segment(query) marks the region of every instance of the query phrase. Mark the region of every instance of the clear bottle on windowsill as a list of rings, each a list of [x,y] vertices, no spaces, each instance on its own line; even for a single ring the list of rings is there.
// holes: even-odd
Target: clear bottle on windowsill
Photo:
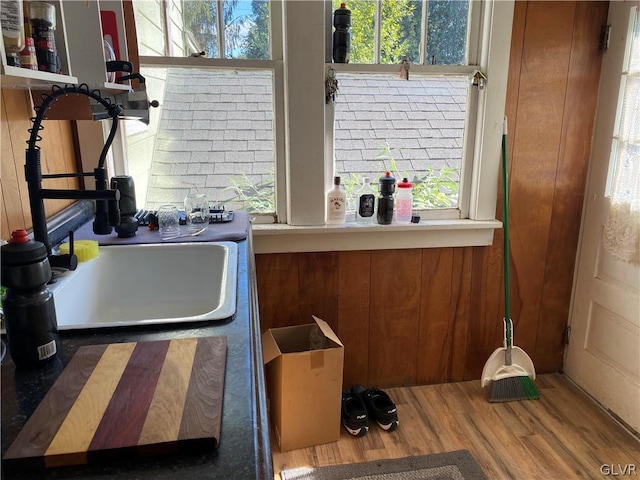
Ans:
[[[355,209],[355,217],[356,223],[363,224],[369,224],[373,223],[375,216],[375,199],[376,193],[370,183],[370,177],[362,177],[362,185],[356,194]]]

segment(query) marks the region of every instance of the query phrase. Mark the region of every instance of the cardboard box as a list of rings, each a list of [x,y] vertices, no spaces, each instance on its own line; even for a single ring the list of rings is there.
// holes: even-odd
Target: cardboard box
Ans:
[[[314,316],[315,323],[303,325],[270,329],[262,337],[263,361],[266,369],[267,389],[271,422],[281,451],[286,451],[339,440],[340,435],[344,348],[341,342],[326,322]],[[323,345],[318,349],[310,349],[310,334],[312,343],[319,339]]]

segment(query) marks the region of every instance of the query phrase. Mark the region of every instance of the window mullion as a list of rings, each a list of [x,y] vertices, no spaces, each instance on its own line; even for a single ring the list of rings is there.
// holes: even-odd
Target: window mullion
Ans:
[[[163,2],[162,16],[164,23],[165,28],[164,29],[164,42],[165,40],[164,51],[165,55],[170,56],[172,55],[172,46],[170,32],[170,18],[169,9],[170,7],[168,2]]]
[[[374,24],[375,28],[374,47],[374,64],[379,64],[381,52],[380,53],[381,33],[381,0],[377,0],[375,3],[375,13]]]
[[[219,52],[219,58],[226,58],[225,51],[225,40],[224,17],[223,0],[217,0],[217,4],[218,14],[216,18],[217,22],[218,33],[217,40]]]
[[[325,74],[325,2],[310,2],[293,1],[284,3],[285,15],[285,64],[286,124],[288,145],[287,162],[288,223],[292,225],[324,225],[324,197],[328,182],[325,171],[325,98],[324,94]]]
[[[429,0],[422,0],[422,7],[421,30],[421,36],[419,48],[419,52],[420,58],[417,64],[427,64],[426,56],[427,44],[428,10]]]

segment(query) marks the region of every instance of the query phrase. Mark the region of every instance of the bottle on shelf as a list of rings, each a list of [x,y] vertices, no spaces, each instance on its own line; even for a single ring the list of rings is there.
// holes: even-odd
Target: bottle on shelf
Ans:
[[[341,186],[341,178],[335,175],[333,188],[328,192],[326,197],[327,201],[326,210],[326,224],[341,224],[346,222],[346,196]]]
[[[362,178],[362,185],[356,194],[355,215],[356,223],[367,224],[373,223],[375,211],[375,192],[370,183],[370,178],[366,176]]]
[[[0,3],[0,14],[4,46],[6,55],[7,65],[11,66],[20,67],[20,53],[23,49],[25,45],[24,32],[24,23],[23,5],[22,0],[2,0]]]
[[[377,213],[377,223],[383,225],[388,225],[392,223],[394,208],[394,199],[393,195],[395,190],[395,179],[388,170],[384,176],[379,179],[379,191]]]
[[[33,70],[38,70],[38,65],[33,38],[29,36],[25,38],[25,47],[20,54],[20,67]]]
[[[410,223],[412,215],[413,196],[412,192],[413,184],[408,181],[406,177],[397,185],[397,192],[395,200],[395,219],[397,223]]]
[[[56,9],[54,5],[43,2],[29,2],[29,16],[31,24],[32,33],[34,40],[39,70],[54,73],[60,73],[60,61],[57,54],[55,35],[56,23]]]
[[[346,7],[346,3],[342,2],[339,8],[334,11],[333,26],[334,24],[335,29],[333,33],[333,61],[336,63],[349,63],[350,59],[350,44],[351,42],[349,29],[351,25],[351,11]]]

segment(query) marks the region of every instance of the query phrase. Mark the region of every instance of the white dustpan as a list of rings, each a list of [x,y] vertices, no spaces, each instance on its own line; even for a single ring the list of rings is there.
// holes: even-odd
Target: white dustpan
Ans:
[[[481,386],[484,387],[492,382],[506,378],[529,376],[533,381],[536,377],[534,364],[526,352],[519,347],[513,345],[513,330],[512,325],[507,325],[507,321],[505,318],[505,332],[504,336],[505,340],[505,345],[496,349],[489,358],[484,366],[481,378]],[[508,323],[512,324],[511,318]]]

